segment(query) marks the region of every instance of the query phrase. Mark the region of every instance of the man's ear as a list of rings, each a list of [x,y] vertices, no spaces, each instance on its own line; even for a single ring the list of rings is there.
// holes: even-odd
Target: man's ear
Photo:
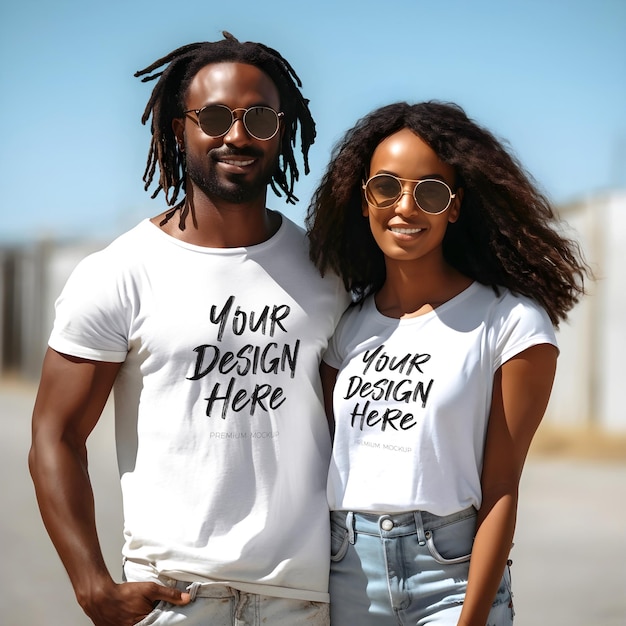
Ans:
[[[179,149],[184,152],[184,147],[185,143],[184,138],[184,132],[185,124],[183,118],[174,118],[172,121],[172,128],[178,144]]]
[[[453,223],[458,220],[460,215],[463,196],[464,190],[460,187],[456,189],[454,201],[449,211],[448,218],[448,222]]]

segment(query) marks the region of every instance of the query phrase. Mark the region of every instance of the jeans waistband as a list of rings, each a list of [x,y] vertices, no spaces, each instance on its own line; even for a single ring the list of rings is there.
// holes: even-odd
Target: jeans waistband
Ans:
[[[424,543],[426,539],[426,533],[459,521],[476,516],[476,510],[473,506],[464,510],[445,516],[438,516],[426,511],[415,511],[400,513],[381,514],[377,513],[362,513],[350,511],[333,511],[330,518],[335,522],[345,526],[349,534],[350,543],[354,543],[354,533],[360,533],[391,538],[406,535],[417,534],[419,543]]]
[[[152,564],[139,562],[124,558],[124,580],[134,582],[140,581],[153,582],[183,591],[189,592],[193,601],[196,597],[213,598],[219,598],[236,597],[239,592],[235,589],[224,582],[207,580],[194,582],[180,579],[158,572]]]
[[[185,583],[179,580],[178,586],[189,593],[192,601],[196,599],[196,597],[209,598],[219,598],[238,597],[239,593],[236,589],[223,585],[211,583],[199,583],[201,582]]]

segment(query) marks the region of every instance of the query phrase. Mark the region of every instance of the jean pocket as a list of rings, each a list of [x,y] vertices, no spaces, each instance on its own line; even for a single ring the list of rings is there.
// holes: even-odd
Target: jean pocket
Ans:
[[[164,608],[167,603],[166,601],[159,601],[152,611],[141,620],[133,626],[149,626],[154,624],[162,613]]]
[[[511,578],[511,568],[512,562],[509,558],[507,562],[493,605],[495,607],[503,605],[510,610],[510,617],[513,618],[515,613],[514,608]]]
[[[425,532],[426,544],[429,551],[433,558],[438,562],[445,565],[449,565],[467,562],[471,558],[475,529],[475,516],[472,516]]]
[[[349,538],[347,529],[339,524],[331,520],[331,561],[336,562],[341,561],[344,557],[347,551],[349,543]]]

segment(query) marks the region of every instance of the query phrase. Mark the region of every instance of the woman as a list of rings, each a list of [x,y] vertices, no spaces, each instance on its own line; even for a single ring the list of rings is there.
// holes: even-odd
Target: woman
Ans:
[[[582,294],[587,268],[575,244],[559,234],[552,210],[519,164],[488,131],[476,125],[457,105],[430,102],[413,105],[395,103],[372,112],[349,131],[337,148],[306,216],[313,260],[321,271],[337,270],[356,301],[343,317],[325,357],[322,372],[329,418],[333,420],[334,440],[328,487],[332,523],[331,616],[332,626],[417,624],[492,625],[512,624],[513,617],[508,560],[515,527],[519,481],[527,451],[548,403],[558,354],[554,329]]]

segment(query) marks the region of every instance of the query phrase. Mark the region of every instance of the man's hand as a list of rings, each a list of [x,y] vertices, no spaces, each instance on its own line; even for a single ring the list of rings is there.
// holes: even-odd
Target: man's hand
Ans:
[[[147,616],[154,608],[159,601],[164,601],[174,605],[184,605],[190,603],[190,595],[179,590],[150,582],[131,582],[116,584],[96,594],[89,600],[79,600],[83,609],[96,626],[134,626]]]

